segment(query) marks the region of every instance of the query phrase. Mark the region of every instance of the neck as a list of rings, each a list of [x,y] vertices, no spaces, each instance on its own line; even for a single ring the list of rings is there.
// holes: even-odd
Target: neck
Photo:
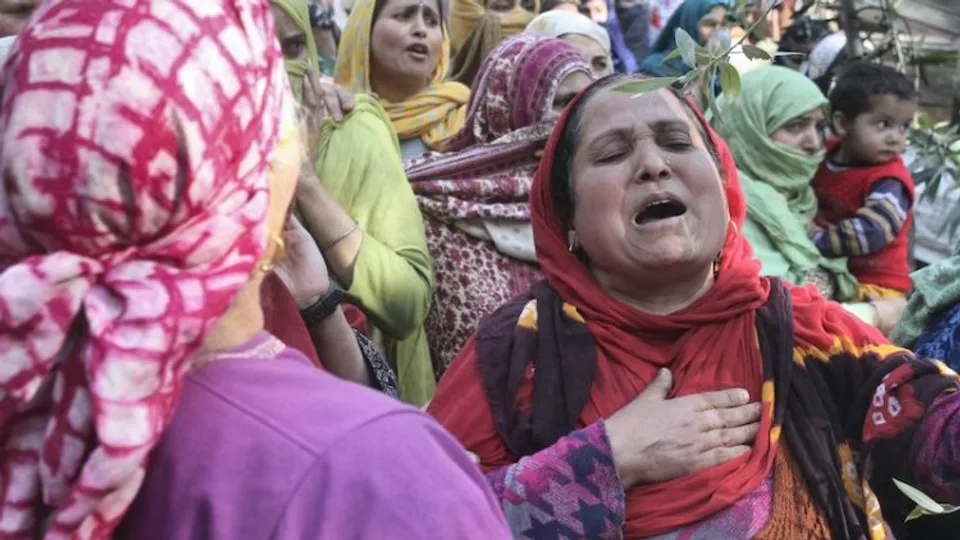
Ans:
[[[260,302],[260,289],[264,275],[258,272],[239,292],[230,308],[207,335],[200,352],[207,353],[239,347],[251,339],[264,328],[264,317]]]
[[[836,147],[836,148],[832,155],[828,157],[834,164],[845,167],[854,165],[855,163],[849,153],[845,151],[843,145],[841,144]]]
[[[374,69],[374,73],[371,78],[371,90],[376,94],[379,99],[384,100],[390,103],[402,103],[422,90],[426,85],[423,80],[416,81],[404,80],[386,80],[386,78],[377,76]]]
[[[652,281],[645,281],[642,286],[617,282],[600,272],[595,272],[598,281],[605,290],[622,302],[644,313],[655,315],[668,315],[684,309],[692,304],[709,290],[714,283],[712,267],[704,273],[698,273],[685,279],[672,279],[668,282]]]

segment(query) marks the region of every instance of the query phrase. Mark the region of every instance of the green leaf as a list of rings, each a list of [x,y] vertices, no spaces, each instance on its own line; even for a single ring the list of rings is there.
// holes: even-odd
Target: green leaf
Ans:
[[[917,505],[907,516],[905,519],[905,523],[910,521],[930,514],[921,507]]]
[[[631,80],[615,87],[615,91],[634,94],[642,94],[654,91],[671,86],[677,79],[670,77],[656,77],[636,80]]]
[[[702,94],[706,96],[706,100],[708,105],[711,116],[721,122],[723,121],[716,101],[716,96],[714,90],[714,81],[717,76],[717,66],[713,65],[708,69],[706,74],[700,82]],[[739,78],[737,81],[739,85]]]
[[[743,52],[746,57],[751,60],[771,60],[771,55],[764,50],[756,46],[748,44],[743,44],[742,47]]]
[[[697,49],[695,55],[695,59],[698,64],[702,66],[708,64],[716,58],[712,54],[701,48]]]
[[[684,30],[681,28],[677,28],[675,35],[675,40],[682,59],[687,65],[693,68],[697,67],[696,64],[696,51],[699,46],[695,40]]]
[[[725,48],[721,42],[714,40],[710,40],[708,44],[706,51],[711,57],[715,57],[725,50]]]
[[[903,492],[906,496],[929,513],[939,514],[944,512],[944,507],[918,489],[894,478],[893,481],[898,489]]]
[[[737,71],[735,67],[728,63],[722,63],[719,65],[720,79],[720,85],[723,93],[731,96],[735,96],[739,94],[741,89],[741,84],[739,72]]]
[[[950,514],[956,512],[960,509],[960,507],[951,505],[949,504],[943,503],[942,505],[944,509],[943,515],[944,514]]]
[[[665,55],[661,61],[661,63],[664,63],[675,58],[679,58],[680,56],[680,48],[676,48],[672,50],[666,55]]]

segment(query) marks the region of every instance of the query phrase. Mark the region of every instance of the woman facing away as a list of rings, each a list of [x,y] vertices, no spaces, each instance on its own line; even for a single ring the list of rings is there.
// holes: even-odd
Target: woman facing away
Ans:
[[[348,302],[359,307],[367,319],[371,338],[384,352],[391,366],[398,372],[401,399],[422,406],[430,397],[436,385],[424,329],[432,292],[433,271],[423,229],[423,219],[404,173],[397,141],[386,112],[373,97],[358,94],[340,122],[325,112],[334,108],[327,99],[337,90],[318,81],[317,70],[306,59],[312,47],[312,34],[308,25],[306,0],[273,0],[277,37],[283,51],[291,87],[302,90],[298,96],[308,119],[307,159],[301,171],[296,201],[297,212],[318,246],[335,281],[344,289]]]
[[[578,48],[589,63],[594,77],[599,78],[612,74],[614,70],[611,54],[611,45],[610,36],[604,28],[586,16],[576,12],[553,10],[536,16],[525,29],[523,33],[549,36],[558,38]]]
[[[671,15],[653,45],[650,52],[640,65],[638,71],[653,76],[678,76],[687,73],[691,68],[678,57],[665,60],[668,55],[677,48],[676,31],[681,28],[701,45],[705,45],[710,36],[717,27],[723,26],[731,0],[684,0]]]
[[[301,151],[293,105],[266,0],[146,0],[140,2],[62,0],[48,2],[23,30],[3,73],[3,100],[0,106],[0,163],[6,179],[0,197],[0,353],[6,367],[0,379],[0,439],[3,444],[0,533],[5,538],[138,538],[507,538],[503,519],[475,466],[450,437],[418,411],[317,370],[307,359],[264,331],[258,293],[269,262],[279,255],[281,235],[297,180]],[[66,54],[84,58],[92,68],[77,72],[61,61]],[[140,43],[162,39],[165,47],[142,48]]]
[[[335,72],[335,81],[355,93],[374,93],[383,106],[399,139],[403,159],[419,156],[428,150],[439,150],[447,140],[459,131],[464,121],[470,88],[460,83],[446,80],[450,59],[450,41],[445,27],[443,3],[439,0],[357,0],[342,34]]]
[[[529,191],[541,151],[555,119],[564,106],[591,81],[590,70],[577,48],[556,39],[543,36],[521,35],[506,39],[484,62],[474,86],[465,128],[448,143],[445,152],[431,152],[407,162],[407,174],[426,220],[427,239],[437,276],[432,305],[427,321],[427,334],[435,367],[438,374],[452,361],[484,316],[540,279],[529,221]]]
[[[747,208],[731,154],[694,107],[667,89],[638,96],[616,90],[617,77],[594,83],[570,104],[551,135],[531,190],[531,214],[539,263],[546,280],[489,316],[444,376],[428,410],[481,460],[516,536],[538,538],[545,533],[542,514],[554,513],[550,528],[574,538],[889,538],[913,506],[892,484],[893,477],[912,484],[945,501],[957,501],[958,378],[941,363],[918,359],[813,290],[763,276],[741,231]]]

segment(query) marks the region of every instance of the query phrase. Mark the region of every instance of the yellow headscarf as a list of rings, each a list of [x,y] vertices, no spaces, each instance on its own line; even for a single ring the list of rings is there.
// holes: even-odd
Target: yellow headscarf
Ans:
[[[293,21],[299,29],[305,33],[306,38],[307,56],[302,60],[285,60],[285,67],[291,87],[298,101],[302,99],[304,79],[309,70],[311,61],[316,62],[318,58],[317,50],[309,20],[309,10],[307,0],[270,0],[272,4],[284,11]]]
[[[401,103],[391,103],[381,99],[380,101],[387,113],[399,138],[403,140],[419,137],[425,145],[432,149],[440,149],[445,141],[457,133],[463,125],[470,93],[469,88],[459,83],[444,80],[448,70],[450,51],[449,37],[445,33],[439,61],[429,84],[421,91]],[[341,37],[335,69],[335,81],[356,93],[368,93],[372,90],[370,80],[370,46],[375,0],[357,0]]]
[[[450,0],[451,6],[451,12],[449,18],[449,30],[454,54],[458,53],[468,40],[471,34],[484,17],[489,17],[483,4],[474,0]],[[536,16],[541,4],[540,0],[534,0],[534,12],[529,11],[520,6],[519,1],[515,8],[497,19],[503,39],[523,32],[527,24]]]

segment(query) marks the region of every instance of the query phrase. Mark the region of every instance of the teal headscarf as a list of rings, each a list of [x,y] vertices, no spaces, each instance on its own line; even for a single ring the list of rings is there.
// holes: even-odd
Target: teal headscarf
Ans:
[[[655,76],[678,76],[690,71],[691,67],[687,65],[679,58],[673,58],[663,63],[664,57],[677,48],[675,33],[678,28],[682,28],[701,45],[705,45],[700,41],[700,20],[715,7],[720,6],[731,8],[732,0],[685,0],[670,17],[655,42],[650,53],[644,60],[640,67],[639,72]]]
[[[913,347],[920,336],[935,322],[936,318],[960,301],[960,252],[951,257],[914,272],[911,276],[914,288],[900,321],[891,336],[891,340],[904,347]]]
[[[719,119],[713,118],[713,125],[728,143],[736,162],[748,205],[747,217],[760,227],[791,265],[791,275],[786,277],[801,285],[810,271],[819,268],[828,271],[837,285],[836,300],[842,301],[856,298],[858,290],[856,279],[847,269],[846,259],[825,259],[807,236],[807,226],[817,212],[817,200],[810,181],[823,157],[823,152],[811,155],[772,140],[771,135],[794,118],[827,105],[827,100],[813,82],[795,71],[780,66],[767,66],[752,71],[742,76],[740,94],[734,97],[722,95],[718,101]]]

